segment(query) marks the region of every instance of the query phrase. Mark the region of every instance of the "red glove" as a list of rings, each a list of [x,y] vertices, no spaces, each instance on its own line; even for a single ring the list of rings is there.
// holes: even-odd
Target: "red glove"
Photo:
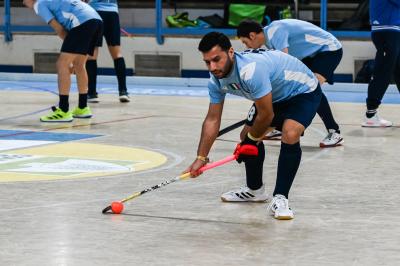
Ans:
[[[237,162],[240,163],[245,160],[250,156],[258,156],[258,145],[262,144],[262,142],[251,140],[247,134],[245,138],[242,142],[238,144],[237,145],[235,149],[234,154],[236,157]]]

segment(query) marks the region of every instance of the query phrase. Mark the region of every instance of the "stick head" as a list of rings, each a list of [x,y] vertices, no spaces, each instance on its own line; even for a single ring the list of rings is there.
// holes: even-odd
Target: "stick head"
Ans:
[[[258,156],[258,150],[256,146],[247,144],[242,145],[238,144],[235,150],[235,154],[234,154],[236,158],[240,155]]]
[[[111,205],[108,206],[102,210],[102,213],[105,214],[109,211],[111,210]]]

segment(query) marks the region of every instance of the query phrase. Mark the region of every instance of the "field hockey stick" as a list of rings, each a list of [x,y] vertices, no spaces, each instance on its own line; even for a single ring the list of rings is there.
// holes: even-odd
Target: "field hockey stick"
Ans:
[[[132,34],[128,32],[122,28],[120,28],[120,30],[124,35],[128,37],[133,38],[133,34]]]
[[[216,167],[220,166],[229,162],[237,159],[239,155],[250,155],[255,156],[258,154],[258,150],[255,146],[249,145],[243,145],[241,146],[239,145],[234,154],[215,162],[207,164],[199,169],[199,172],[203,173],[203,172]],[[185,179],[191,176],[190,171],[174,178],[170,180],[165,181],[159,184],[135,193],[128,197],[120,201],[120,203],[124,203],[135,198],[144,194],[150,191],[152,191],[162,187],[180,180]],[[109,205],[101,211],[104,214],[111,210],[113,206]]]
[[[245,124],[245,123],[247,119],[243,119],[245,120],[242,120],[223,129],[219,131],[218,136],[218,137],[227,133]]]

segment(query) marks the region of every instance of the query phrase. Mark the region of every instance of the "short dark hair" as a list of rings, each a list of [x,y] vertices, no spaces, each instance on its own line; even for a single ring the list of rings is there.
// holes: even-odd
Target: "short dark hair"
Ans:
[[[262,25],[257,22],[253,20],[244,20],[238,25],[237,32],[237,37],[244,37],[249,38],[251,32],[259,33],[264,30],[263,29]]]
[[[204,35],[199,44],[198,49],[199,51],[204,53],[210,51],[213,47],[217,45],[220,46],[223,51],[228,51],[232,46],[232,45],[229,39],[225,34],[218,32],[211,32]]]

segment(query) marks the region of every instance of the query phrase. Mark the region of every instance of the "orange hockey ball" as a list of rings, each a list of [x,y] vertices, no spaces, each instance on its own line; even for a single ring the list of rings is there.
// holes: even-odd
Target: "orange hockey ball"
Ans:
[[[123,203],[119,202],[112,202],[111,207],[113,213],[115,214],[119,214],[123,211],[124,205],[123,207]]]

